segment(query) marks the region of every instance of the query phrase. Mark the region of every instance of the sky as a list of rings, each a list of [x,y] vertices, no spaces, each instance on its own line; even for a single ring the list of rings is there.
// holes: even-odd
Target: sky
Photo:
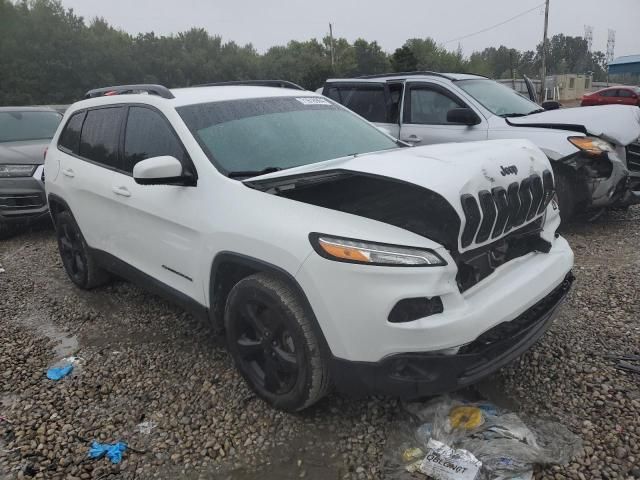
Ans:
[[[344,37],[351,41],[360,38],[377,41],[385,51],[391,53],[409,38],[431,37],[450,50],[456,50],[459,43],[455,39],[490,27],[528,10],[532,11],[491,30],[459,40],[465,55],[487,47],[504,45],[521,50],[533,49],[542,40],[544,15],[543,0],[406,0],[399,2],[384,0],[357,1],[353,0],[271,0],[62,0],[62,4],[87,20],[102,16],[109,24],[133,34],[150,31],[164,35],[199,27],[242,45],[250,43],[261,53],[272,46],[285,44],[290,40],[304,40],[327,36],[329,22],[333,23],[335,37]],[[640,53],[640,37],[637,32],[640,21],[640,0],[550,0],[549,37],[558,33],[583,37],[585,25],[593,26],[593,50],[606,51],[608,28],[616,31],[615,57]]]

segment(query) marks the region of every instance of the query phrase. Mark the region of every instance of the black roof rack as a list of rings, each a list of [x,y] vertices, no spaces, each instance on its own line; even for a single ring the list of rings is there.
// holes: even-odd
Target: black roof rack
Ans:
[[[367,78],[371,79],[387,77],[394,76],[418,76],[422,75],[427,76],[436,76],[445,78],[452,79],[452,77],[448,75],[442,73],[430,71],[412,71],[408,72],[396,72],[379,74],[365,75],[356,78],[368,79]]]
[[[160,96],[161,98],[171,99],[175,98],[169,89],[161,85],[153,84],[135,84],[133,85],[123,85],[100,88],[91,90],[86,93],[85,98],[92,98],[104,96],[125,94],[146,93]]]
[[[306,90],[302,87],[292,82],[284,80],[241,80],[237,81],[216,82],[196,85],[194,87],[223,86],[263,86],[285,88],[301,90]]]

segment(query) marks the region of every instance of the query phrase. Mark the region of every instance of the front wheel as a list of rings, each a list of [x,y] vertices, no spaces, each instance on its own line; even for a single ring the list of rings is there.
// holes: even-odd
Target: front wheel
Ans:
[[[323,352],[309,316],[305,312],[298,294],[284,282],[272,275],[261,273],[242,279],[234,286],[229,295],[225,310],[225,329],[229,351],[238,369],[250,387],[261,397],[276,408],[290,412],[302,410],[321,399],[328,391],[329,381],[327,359]]]

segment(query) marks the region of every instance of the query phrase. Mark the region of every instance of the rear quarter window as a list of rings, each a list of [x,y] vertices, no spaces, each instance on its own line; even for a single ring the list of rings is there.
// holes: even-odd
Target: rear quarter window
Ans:
[[[59,138],[58,146],[71,153],[79,154],[80,139],[82,127],[85,115],[85,111],[79,112],[71,116],[64,128]]]
[[[91,110],[87,111],[82,130],[79,151],[79,155],[89,160],[111,168],[121,168],[118,156],[118,149],[119,135],[124,112],[124,107],[111,107]]]

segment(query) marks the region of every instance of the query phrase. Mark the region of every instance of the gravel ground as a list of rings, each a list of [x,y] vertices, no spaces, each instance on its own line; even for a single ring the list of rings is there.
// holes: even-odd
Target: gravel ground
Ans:
[[[380,478],[385,439],[403,410],[397,401],[376,397],[357,401],[334,394],[300,415],[292,415],[274,411],[252,395],[233,368],[224,348],[211,336],[208,327],[175,307],[129,283],[117,282],[87,293],[74,288],[63,272],[52,231],[44,227],[0,244],[0,478],[93,479],[201,478],[266,479],[308,478],[313,479]],[[615,355],[640,354],[640,286],[638,254],[640,207],[626,212],[610,212],[592,223],[574,225],[565,232],[576,253],[576,286],[552,330],[528,353],[477,388],[488,399],[526,413],[555,418],[583,438],[584,454],[565,467],[550,467],[536,472],[536,478],[640,478],[640,375],[618,370]],[[119,466],[86,457],[92,439],[110,442],[126,440],[132,448]],[[56,360],[74,353],[83,360],[71,376],[59,382],[48,381],[43,374]],[[147,420],[155,425],[150,433],[140,432],[137,425]]]

